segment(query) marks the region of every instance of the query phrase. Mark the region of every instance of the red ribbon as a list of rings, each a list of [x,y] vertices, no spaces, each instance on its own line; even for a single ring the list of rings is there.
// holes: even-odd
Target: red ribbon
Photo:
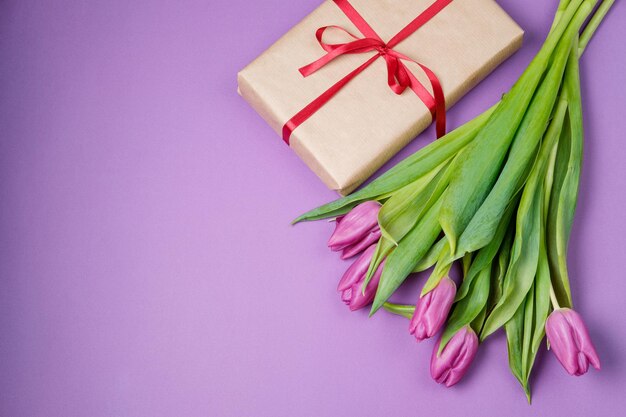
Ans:
[[[344,13],[364,36],[364,38],[358,38],[340,26],[328,26],[319,28],[316,32],[316,38],[327,54],[310,64],[298,69],[305,78],[314,73],[341,55],[377,51],[378,53],[341,79],[290,119],[283,127],[283,139],[288,145],[291,134],[296,128],[310,117],[326,103],[351,80],[380,57],[384,58],[387,64],[388,84],[394,93],[401,94],[409,87],[428,108],[433,118],[436,122],[436,132],[438,138],[445,134],[445,100],[440,82],[434,73],[424,65],[392,49],[426,23],[449,4],[453,0],[437,0],[416,18],[393,37],[389,42],[385,43],[347,0],[333,0]],[[345,43],[335,44],[328,44],[323,41],[323,35],[326,30],[331,28],[341,30],[356,40]],[[433,95],[423,86],[404,64],[403,60],[418,64],[429,79],[433,91]]]

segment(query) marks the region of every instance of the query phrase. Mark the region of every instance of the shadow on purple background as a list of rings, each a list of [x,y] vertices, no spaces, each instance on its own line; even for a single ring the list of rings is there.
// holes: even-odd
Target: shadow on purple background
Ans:
[[[365,311],[349,314],[334,288],[346,265],[324,247],[332,226],[323,222],[290,227],[291,218],[334,197],[236,93],[236,73],[318,4],[319,0],[285,1],[47,1],[3,0],[0,7],[0,415],[5,416],[399,416],[549,416],[620,415],[626,406],[624,356],[626,348],[623,263],[626,244],[624,136],[626,6],[618,1],[581,62],[587,140],[580,201],[570,251],[575,304],[587,321],[603,362],[603,369],[580,378],[568,377],[550,352],[541,356],[533,382],[534,404],[530,408],[507,366],[505,338],[499,333],[482,346],[470,374],[460,385],[448,390],[432,382],[427,371],[432,342],[417,345],[407,333],[408,321],[382,313],[368,320]],[[548,29],[557,0],[504,1],[499,2],[527,32],[523,48],[449,112],[450,127],[458,126],[496,101],[512,84],[538,48]],[[412,303],[424,279],[413,278],[396,298]],[[433,139],[432,127],[389,164],[385,169]]]

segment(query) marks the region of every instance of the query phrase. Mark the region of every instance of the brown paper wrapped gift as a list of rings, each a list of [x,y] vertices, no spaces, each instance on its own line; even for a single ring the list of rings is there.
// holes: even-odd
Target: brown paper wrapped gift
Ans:
[[[409,89],[398,96],[387,86],[387,67],[384,59],[378,59],[353,79],[319,110],[292,132],[290,139],[290,148],[331,188],[345,195],[357,187],[431,123],[432,117],[426,105]],[[423,26],[393,49],[432,69],[441,83],[448,108],[522,45],[523,30],[492,0],[454,0]],[[314,74],[305,78],[298,70],[325,54],[315,38],[316,29],[336,24],[355,35],[362,36],[345,14],[331,1],[325,1],[238,74],[239,93],[280,136],[286,122],[335,83],[373,56],[375,52],[345,55],[336,59]],[[387,41],[434,2],[431,0],[349,0],[351,4],[383,40]],[[418,66],[409,62],[406,67],[430,90],[428,79]],[[329,43],[346,42],[346,35],[335,34],[329,37]]]

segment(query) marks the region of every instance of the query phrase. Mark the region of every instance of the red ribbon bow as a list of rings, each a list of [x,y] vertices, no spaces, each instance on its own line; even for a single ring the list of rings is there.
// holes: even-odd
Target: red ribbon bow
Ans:
[[[290,119],[283,127],[283,140],[288,144],[292,132],[318,110],[352,79],[380,57],[384,58],[387,64],[388,84],[394,93],[401,94],[409,87],[428,108],[433,118],[436,122],[436,130],[438,139],[445,134],[445,100],[440,82],[434,73],[424,65],[392,49],[394,47],[416,31],[449,4],[453,0],[437,0],[389,41],[385,43],[347,0],[333,0],[337,5],[365,37],[358,38],[340,26],[328,26],[319,28],[316,32],[316,38],[327,54],[310,64],[303,67],[299,70],[304,77],[311,75],[341,55],[377,51],[378,53],[340,80]],[[323,38],[324,32],[331,28],[343,31],[355,40],[346,43],[332,44],[324,43]],[[415,63],[422,69],[429,79],[433,92],[433,96],[407,68],[403,60]]]

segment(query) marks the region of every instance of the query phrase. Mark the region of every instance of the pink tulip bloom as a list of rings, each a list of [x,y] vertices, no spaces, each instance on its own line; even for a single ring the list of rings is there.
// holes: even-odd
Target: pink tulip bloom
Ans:
[[[547,336],[551,349],[554,353],[559,361],[570,375],[580,376],[586,373],[589,367],[589,363],[600,371],[600,361],[587,329],[580,315],[573,310],[568,308],[561,308],[552,312],[548,318],[545,327]]]
[[[381,236],[380,229],[378,223],[378,215],[381,205],[375,201],[367,201],[360,204],[355,207],[343,217],[337,219],[336,223],[336,227],[328,242],[328,245],[332,251],[342,251],[341,259],[347,259],[360,253],[374,243],[378,241]]]
[[[338,285],[338,290],[341,294],[342,301],[353,311],[364,307],[373,302],[383,268],[384,260],[379,266],[365,289],[365,294],[362,293],[362,286],[373,255],[375,250],[376,245],[372,245],[365,250],[349,268],[344,274]]]
[[[437,354],[439,343],[436,344],[431,358],[430,370],[432,378],[438,383],[443,383],[446,387],[450,387],[460,381],[467,371],[473,360],[476,354],[479,344],[477,335],[468,325],[461,329],[452,337],[439,356]]]
[[[434,289],[418,300],[414,314],[410,322],[409,330],[415,337],[418,342],[433,336],[439,331],[444,324],[455,298],[456,292],[456,284],[446,275]]]

